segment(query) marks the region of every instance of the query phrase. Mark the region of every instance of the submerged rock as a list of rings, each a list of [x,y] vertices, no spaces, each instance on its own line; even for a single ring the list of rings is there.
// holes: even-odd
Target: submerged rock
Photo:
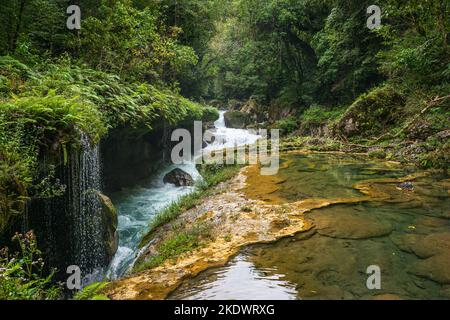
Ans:
[[[448,253],[450,252],[450,232],[443,232],[441,233],[437,233],[426,236],[419,240],[413,245],[412,249],[416,255],[422,258],[427,258],[436,255]]]
[[[336,238],[345,239],[364,239],[384,236],[390,234],[392,230],[392,226],[388,223],[369,216],[342,212],[337,213],[319,213],[314,216],[314,222],[320,235]]]
[[[192,186],[194,185],[194,181],[192,177],[189,174],[182,170],[178,168],[177,168],[165,175],[164,180],[163,178],[164,183],[168,183],[173,184],[179,187],[182,186]]]
[[[411,191],[414,190],[414,186],[412,182],[405,182],[398,184],[397,187],[403,190]]]
[[[399,295],[387,293],[388,294],[382,294],[376,295],[372,297],[372,300],[392,301],[400,300],[404,300],[405,299],[399,296]]]

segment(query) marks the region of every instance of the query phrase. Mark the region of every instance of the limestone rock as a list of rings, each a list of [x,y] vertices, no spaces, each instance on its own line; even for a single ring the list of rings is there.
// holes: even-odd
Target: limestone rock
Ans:
[[[317,228],[319,234],[333,238],[348,239],[364,239],[389,235],[392,230],[392,226],[388,223],[369,216],[343,213],[336,214],[332,213],[318,213],[314,218],[314,222]]]
[[[450,253],[446,252],[448,253],[443,254],[439,254],[427,259],[418,262],[411,268],[410,272],[418,276],[424,277],[433,281],[437,282],[441,284],[450,284],[450,270],[448,267],[450,263]]]

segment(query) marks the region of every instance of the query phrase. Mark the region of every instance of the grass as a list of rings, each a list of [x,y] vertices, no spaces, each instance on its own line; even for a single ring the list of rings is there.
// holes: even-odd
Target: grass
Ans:
[[[179,232],[175,232],[160,243],[157,248],[157,253],[153,255],[148,259],[139,263],[134,267],[133,271],[138,272],[143,270],[150,269],[160,266],[169,259],[173,259],[184,253],[189,252],[202,246],[205,240],[211,238],[210,227],[207,223],[200,223]]]
[[[102,291],[106,288],[109,283],[107,282],[96,282],[84,288],[77,293],[75,295],[73,299],[76,300],[110,300],[106,295],[102,294]]]

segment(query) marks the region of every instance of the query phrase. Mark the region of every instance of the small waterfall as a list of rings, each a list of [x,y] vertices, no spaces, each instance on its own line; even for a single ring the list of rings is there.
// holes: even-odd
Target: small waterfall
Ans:
[[[24,224],[29,224],[26,227],[35,231],[39,246],[44,253],[49,266],[58,270],[58,277],[63,281],[67,280],[66,268],[74,264],[80,268],[83,279],[83,284],[87,284],[95,280],[101,280],[105,269],[109,263],[107,248],[104,238],[106,228],[103,218],[102,206],[98,193],[102,189],[100,155],[99,146],[93,144],[85,134],[80,131],[80,149],[71,150],[66,160],[61,154],[59,161],[60,165],[56,167],[56,176],[62,185],[66,186],[64,193],[59,196],[34,200],[30,203]],[[49,172],[48,167],[55,161],[50,161],[45,154],[41,161],[44,178]]]
[[[74,259],[84,274],[100,273],[105,266],[105,250],[102,238],[104,227],[102,222],[101,205],[97,192],[101,190],[101,174],[100,153],[98,145],[92,145],[89,139],[84,133],[80,133],[80,139],[82,148],[80,152],[74,153],[70,156],[69,167],[71,180],[69,184],[68,194],[71,207],[70,213],[72,219]]]

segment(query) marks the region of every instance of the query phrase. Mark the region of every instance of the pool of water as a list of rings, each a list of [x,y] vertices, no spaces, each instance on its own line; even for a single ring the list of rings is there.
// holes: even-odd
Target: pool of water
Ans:
[[[450,263],[450,180],[448,176],[439,175],[413,180],[414,191],[400,190],[396,184],[386,184],[384,188],[393,195],[390,199],[332,206],[306,213],[305,218],[311,221],[314,227],[308,231],[272,244],[256,245],[244,249],[224,267],[207,270],[195,278],[184,282],[169,298],[174,299],[277,299],[450,299],[450,274],[448,267]],[[307,198],[343,198],[361,197],[361,193],[351,187],[356,183],[368,180],[400,177],[412,172],[397,165],[371,161],[367,159],[343,155],[297,154],[282,157],[285,165],[273,182],[276,186],[272,191],[273,198],[267,197],[267,203],[275,199],[285,201],[296,201]],[[381,271],[381,290],[369,290],[366,284],[368,277],[367,270],[368,266],[378,266]],[[252,184],[258,182],[258,177],[250,177],[250,194],[256,198],[264,198]]]

